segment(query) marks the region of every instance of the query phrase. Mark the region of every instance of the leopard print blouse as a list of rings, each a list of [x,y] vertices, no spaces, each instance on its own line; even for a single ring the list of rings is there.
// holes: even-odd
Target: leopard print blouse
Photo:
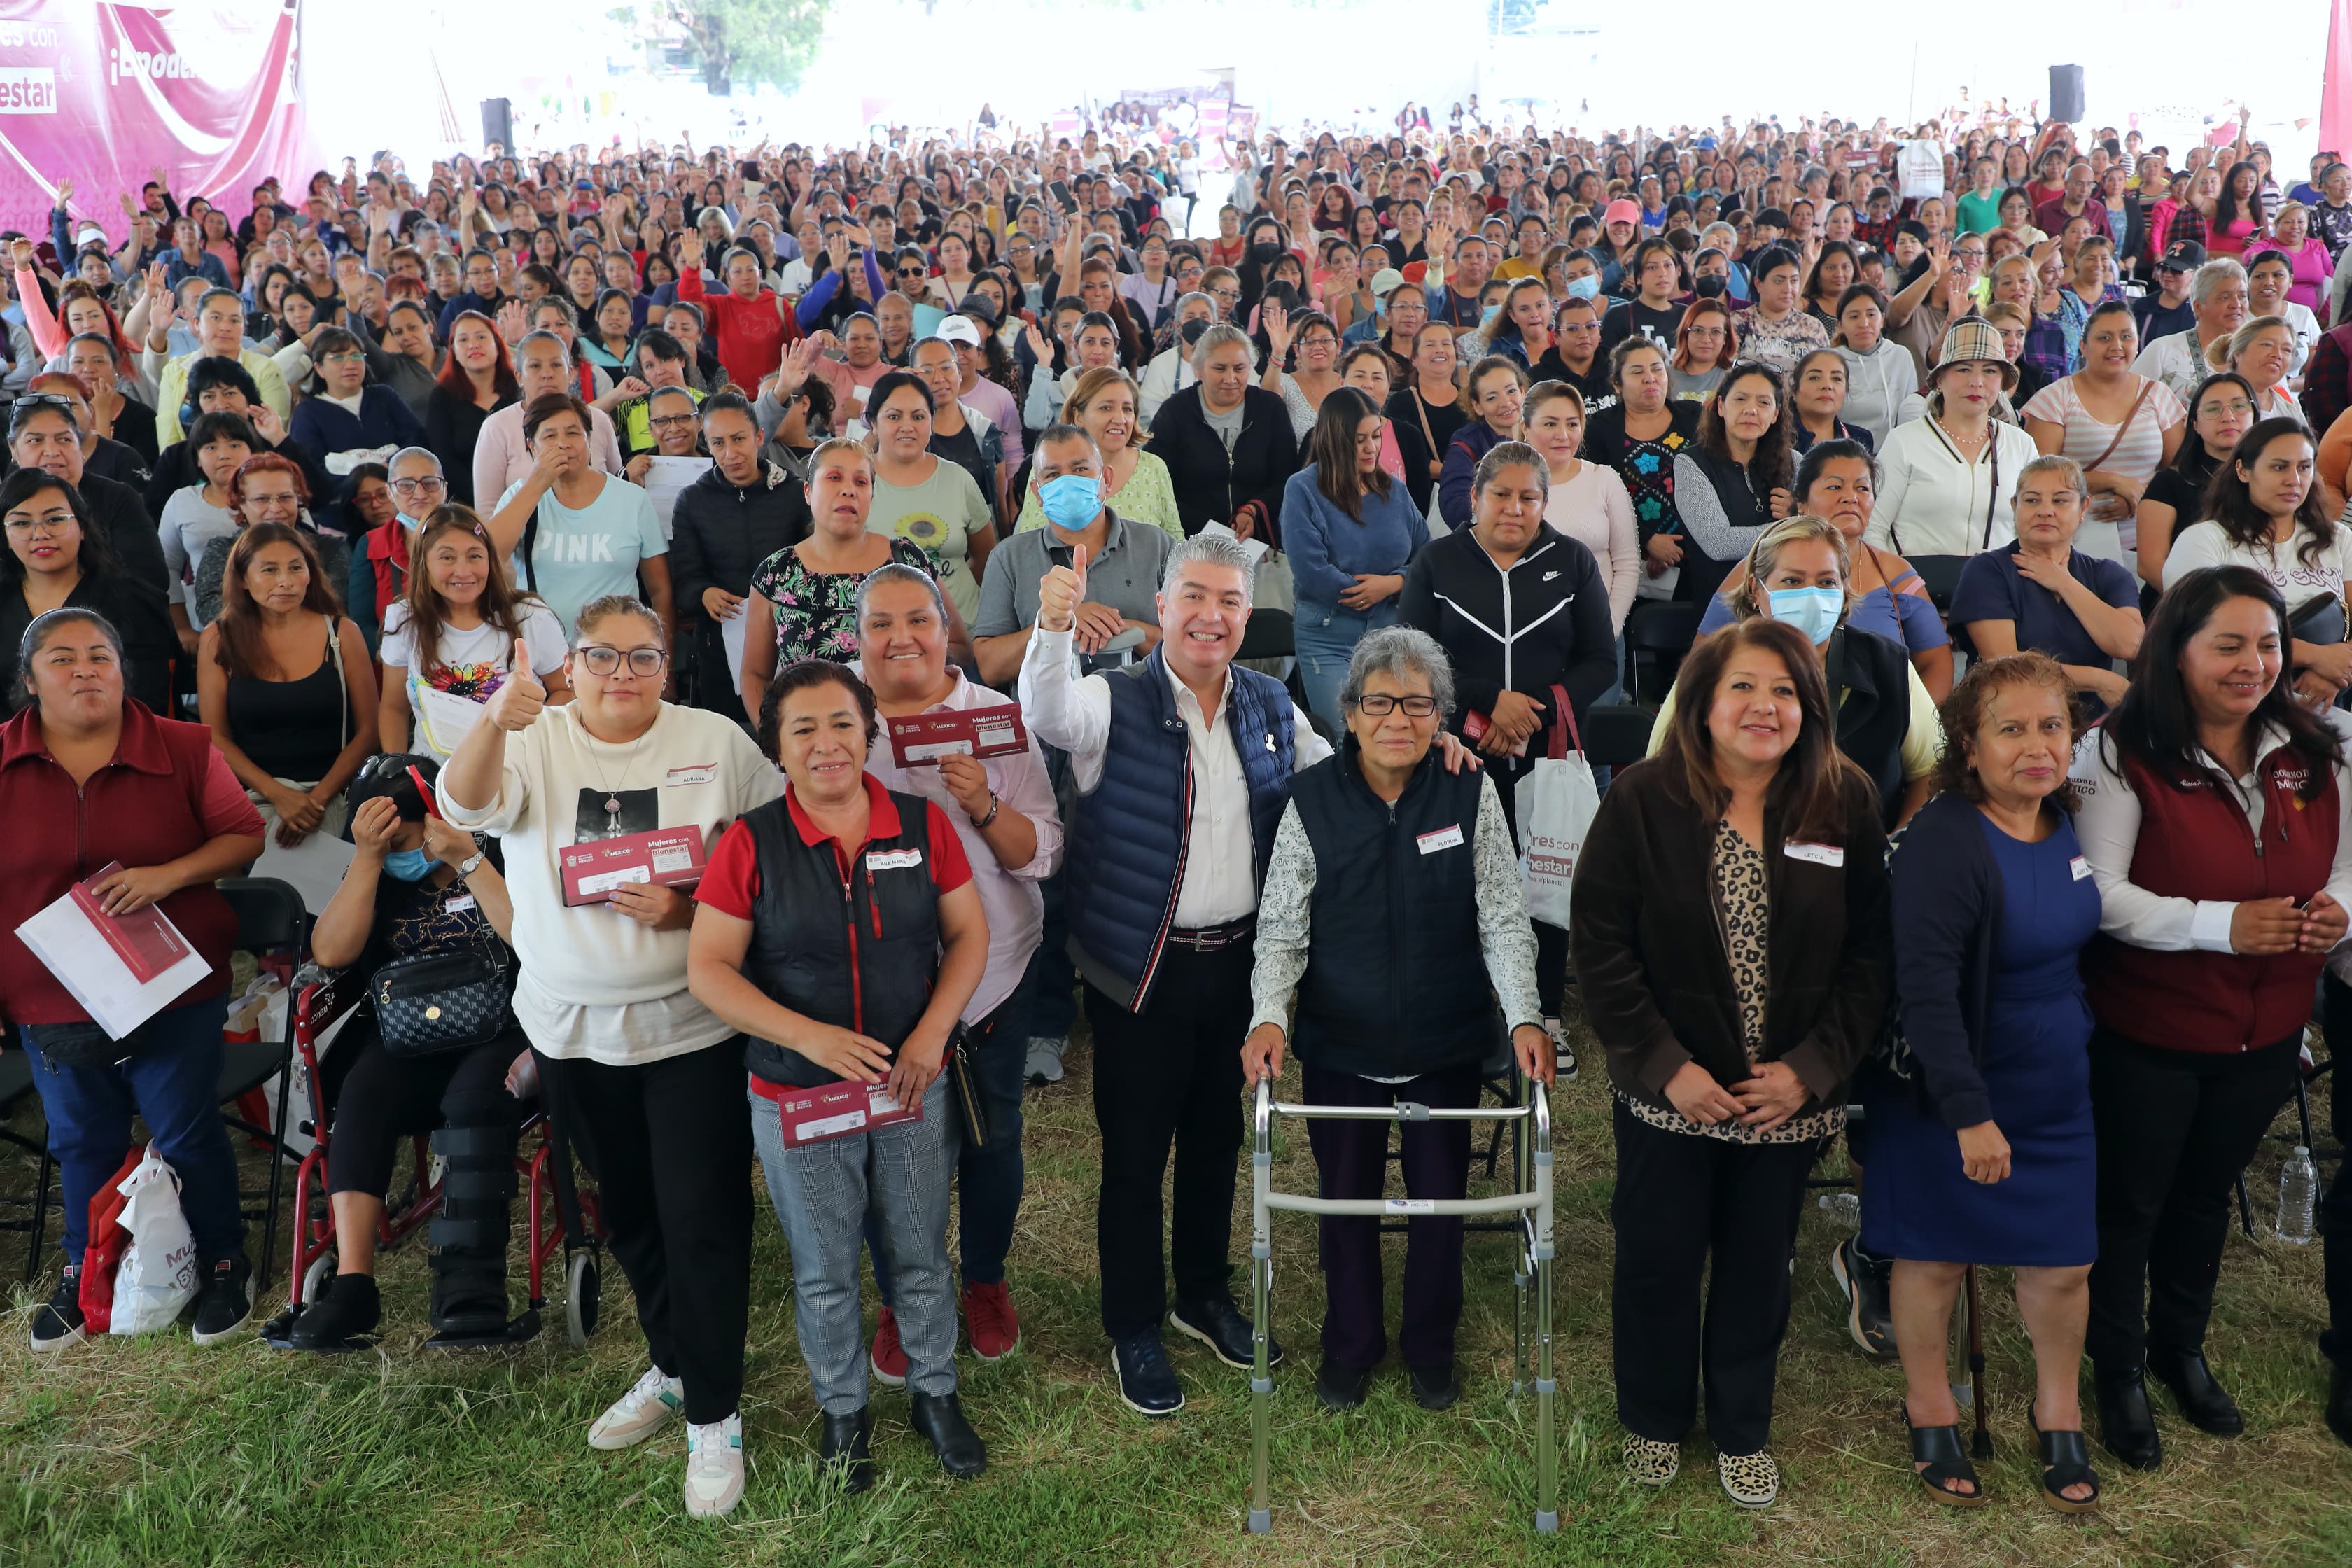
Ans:
[[[1769,886],[1766,858],[1726,820],[1717,822],[1713,868],[1715,894],[1739,1008],[1742,1043],[1749,1062],[1755,1062],[1764,1044],[1769,981]],[[1763,1134],[1734,1121],[1709,1125],[1693,1121],[1669,1105],[1661,1107],[1620,1093],[1634,1116],[1660,1130],[1743,1142],[1777,1144],[1811,1142],[1835,1133],[1843,1124],[1843,1107],[1829,1107],[1799,1116]]]

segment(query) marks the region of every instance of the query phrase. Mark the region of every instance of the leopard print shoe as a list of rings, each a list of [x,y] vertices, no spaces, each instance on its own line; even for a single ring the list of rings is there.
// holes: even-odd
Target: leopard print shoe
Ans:
[[[1761,1450],[1746,1456],[1718,1455],[1718,1478],[1728,1498],[1743,1507],[1764,1508],[1776,1502],[1780,1479],[1777,1465],[1769,1453]]]
[[[1679,1469],[1680,1446],[1675,1443],[1629,1436],[1624,1444],[1623,1459],[1630,1479],[1643,1486],[1664,1487],[1675,1478]]]

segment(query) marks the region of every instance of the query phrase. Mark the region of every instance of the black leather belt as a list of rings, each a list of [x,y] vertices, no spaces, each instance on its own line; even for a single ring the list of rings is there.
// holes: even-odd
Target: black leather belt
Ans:
[[[1209,928],[1171,930],[1168,943],[1202,952],[1214,952],[1249,940],[1255,935],[1255,914]]]

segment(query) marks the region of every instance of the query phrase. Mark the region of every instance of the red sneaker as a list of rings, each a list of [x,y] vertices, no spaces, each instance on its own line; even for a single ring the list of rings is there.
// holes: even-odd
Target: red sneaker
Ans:
[[[906,1382],[910,1363],[901,1343],[894,1311],[885,1305],[880,1310],[870,1355],[871,1372],[877,1380],[890,1387],[903,1387]]]
[[[1010,1300],[1007,1286],[1001,1281],[992,1284],[966,1283],[962,1298],[967,1336],[975,1355],[983,1362],[995,1362],[1013,1351],[1020,1342],[1019,1321]]]

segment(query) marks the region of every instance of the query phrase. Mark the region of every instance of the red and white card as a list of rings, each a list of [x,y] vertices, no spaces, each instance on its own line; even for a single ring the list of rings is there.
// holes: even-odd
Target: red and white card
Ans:
[[[565,906],[573,907],[604,903],[615,889],[631,885],[677,886],[698,882],[704,868],[703,836],[698,826],[690,825],[579,843],[558,850]]]
[[[936,766],[944,756],[961,754],[984,759],[1024,751],[1029,741],[1019,706],[1006,704],[969,710],[947,710],[887,720],[894,755],[899,767]]]
[[[845,1081],[812,1089],[787,1089],[781,1093],[777,1101],[785,1145],[792,1147],[923,1119],[922,1100],[903,1106],[890,1093],[887,1084],[867,1084]]]

